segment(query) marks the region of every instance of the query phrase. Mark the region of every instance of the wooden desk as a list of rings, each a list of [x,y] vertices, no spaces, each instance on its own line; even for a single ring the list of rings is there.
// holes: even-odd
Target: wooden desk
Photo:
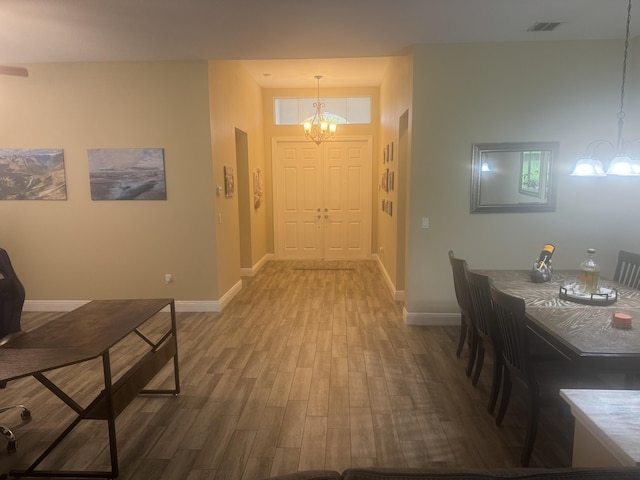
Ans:
[[[618,290],[618,301],[610,306],[594,306],[581,304],[559,298],[560,287],[576,280],[577,271],[568,271],[554,272],[551,282],[533,283],[530,279],[530,270],[485,270],[480,273],[490,276],[495,287],[509,294],[523,298],[526,304],[526,314],[530,321],[530,329],[568,358],[578,367],[586,369],[591,372],[611,372],[624,373],[640,371],[640,291],[623,286],[607,280],[601,280],[600,285],[610,285]],[[613,312],[622,312],[632,315],[632,328],[627,331],[611,327],[611,319]]]
[[[0,381],[7,381],[32,375],[76,412],[77,416],[32,465],[25,470],[9,471],[10,476],[25,477],[115,478],[119,475],[117,453],[115,419],[138,393],[155,394],[178,394],[180,390],[176,332],[175,305],[173,299],[138,299],[134,300],[97,300],[87,304],[31,331],[19,335],[0,348]],[[53,450],[81,421],[86,419],[107,421],[111,462],[111,471],[51,471],[36,469]],[[104,388],[85,409],[45,376],[48,371],[98,358],[102,359]],[[112,347],[131,333],[138,335],[149,348],[148,352],[114,383],[109,352]],[[170,325],[158,341],[152,341],[138,329],[168,305],[171,312]],[[173,359],[175,389],[169,390],[144,390],[145,386],[172,357]]]
[[[572,467],[580,467],[640,466],[640,390],[598,390],[560,389],[560,395],[570,406],[575,422]]]

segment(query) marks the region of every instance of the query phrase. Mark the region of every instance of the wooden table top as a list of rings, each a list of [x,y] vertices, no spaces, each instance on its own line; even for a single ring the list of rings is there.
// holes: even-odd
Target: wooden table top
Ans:
[[[605,306],[584,305],[559,297],[560,287],[576,281],[578,271],[555,271],[550,282],[535,283],[530,280],[530,270],[485,270],[480,272],[490,276],[495,287],[509,294],[523,298],[526,304],[526,313],[531,322],[531,329],[557,348],[571,359],[580,363],[581,366],[602,371],[640,371],[640,291],[632,289],[605,279],[600,279],[600,285],[614,287],[618,293],[617,301],[611,305]],[[632,316],[632,328],[626,330],[613,327],[611,321],[614,312],[626,313]]]
[[[165,307],[173,303],[173,299],[156,299],[94,300],[35,329],[18,335],[0,348],[0,381],[10,380],[54,369],[92,359],[101,355],[146,321]]]

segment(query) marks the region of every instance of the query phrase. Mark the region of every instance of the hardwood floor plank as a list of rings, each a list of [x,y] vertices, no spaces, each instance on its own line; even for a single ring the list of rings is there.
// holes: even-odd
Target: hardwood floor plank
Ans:
[[[120,479],[158,478],[168,480],[254,479],[309,468],[342,468],[374,466],[513,468],[519,465],[527,411],[520,391],[515,391],[502,427],[497,427],[485,408],[491,383],[491,355],[487,355],[485,368],[475,388],[465,374],[468,347],[458,359],[455,354],[460,326],[411,327],[404,324],[402,303],[393,301],[376,262],[269,261],[252,277],[243,277],[243,288],[221,313],[179,312],[177,316],[182,392],[177,397],[139,395],[117,419]],[[17,411],[6,412],[1,419],[19,438],[19,450],[11,455],[0,452],[0,474],[14,468],[26,468],[76,415],[34,378],[26,378],[11,382],[1,392],[4,404],[23,403],[32,410],[32,420],[22,423]],[[103,422],[83,422],[46,461],[49,466],[106,470],[110,464],[106,428]],[[557,410],[543,408],[531,466],[553,467],[570,465],[573,421],[570,413],[560,417]],[[90,401],[103,386],[99,360],[46,373],[48,377],[81,403]],[[141,355],[141,340],[134,335],[114,347],[112,368],[117,377]],[[27,331],[62,314],[49,312],[24,312],[21,325]],[[162,313],[145,326],[145,334],[156,336],[170,315]],[[171,387],[172,369],[167,365],[149,385]]]
[[[298,470],[317,470],[325,468],[325,451],[327,443],[327,421],[326,417],[306,417],[304,424],[304,434],[301,440],[300,459],[299,458]]]
[[[296,368],[289,396],[289,400],[308,400],[312,377],[313,369],[311,368]]]
[[[304,430],[307,407],[307,401],[288,401],[286,408],[278,442],[278,447],[285,448],[301,448],[302,440]]]
[[[285,411],[285,407],[266,407],[258,428],[251,453],[251,457],[274,457],[279,436],[284,417]]]
[[[216,474],[215,478],[222,480],[241,480],[245,469],[256,433],[256,431],[246,430],[236,430],[233,435],[225,452]]]
[[[330,470],[342,471],[351,467],[351,461],[353,454],[351,448],[352,443],[350,438],[351,428],[329,428],[326,433],[326,445],[325,460],[323,468]],[[309,448],[314,448],[312,443]]]
[[[278,448],[273,456],[273,462],[272,467],[269,473],[269,476],[275,476],[298,471],[299,470],[300,448]]]
[[[329,406],[329,378],[318,378],[314,377],[311,381],[307,413],[308,416],[328,416]]]
[[[294,375],[294,371],[278,371],[268,399],[267,404],[270,407],[286,407],[288,402],[290,389],[293,381]]]
[[[374,429],[372,413],[370,408],[362,407],[352,407],[350,410],[350,433],[351,457],[367,458],[376,457],[376,446]]]

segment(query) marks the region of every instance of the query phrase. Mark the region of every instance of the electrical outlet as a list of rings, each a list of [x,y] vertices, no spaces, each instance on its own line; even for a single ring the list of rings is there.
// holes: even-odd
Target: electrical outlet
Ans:
[[[172,274],[168,273],[169,274],[165,274],[165,284],[169,284],[173,282],[173,279]]]

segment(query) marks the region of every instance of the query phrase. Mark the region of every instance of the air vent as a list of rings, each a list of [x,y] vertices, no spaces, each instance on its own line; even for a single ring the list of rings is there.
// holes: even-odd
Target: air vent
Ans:
[[[546,32],[555,30],[555,29],[564,22],[537,22],[526,30],[532,32]]]

